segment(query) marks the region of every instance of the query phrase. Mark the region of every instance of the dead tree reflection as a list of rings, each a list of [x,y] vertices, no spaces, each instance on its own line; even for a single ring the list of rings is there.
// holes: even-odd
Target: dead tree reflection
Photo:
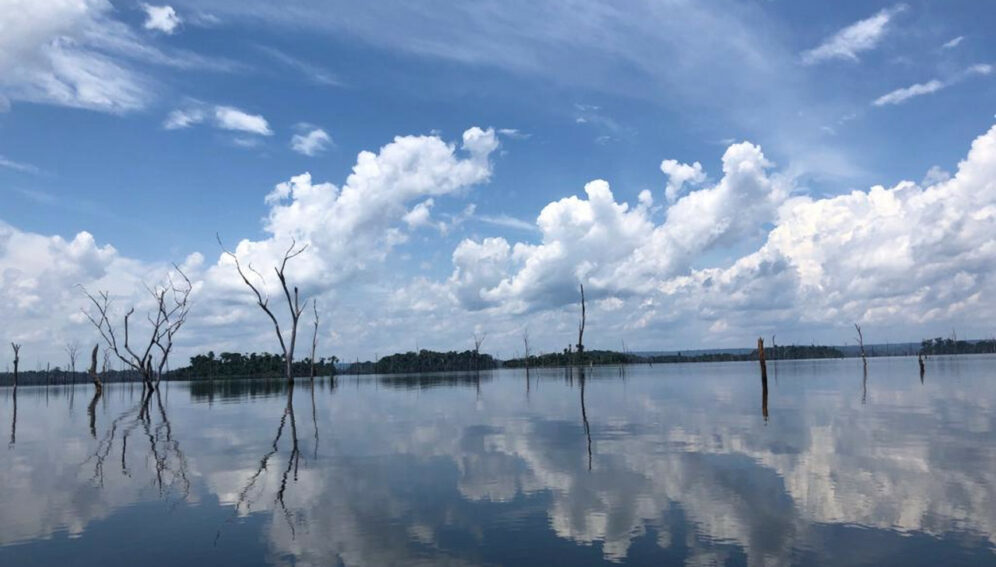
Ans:
[[[579,367],[580,400],[583,423],[587,444],[587,467],[589,471],[592,469],[592,457],[591,438],[589,422],[587,416],[585,400],[585,386],[586,382],[585,375],[585,371],[584,367]]]
[[[10,437],[9,446],[13,447],[16,443],[16,434],[17,412],[17,390],[16,385],[12,390],[12,413],[11,430]]]
[[[190,494],[191,484],[188,473],[188,463],[179,441],[175,436],[166,407],[158,390],[153,391],[143,388],[143,393],[138,404],[123,413],[113,420],[98,443],[94,452],[83,465],[93,463],[94,471],[91,481],[103,488],[107,478],[104,466],[116,445],[120,445],[120,456],[119,463],[121,476],[132,477],[132,472],[128,467],[129,448],[128,439],[133,432],[140,429],[148,441],[148,456],[152,456],[153,476],[152,482],[161,497],[165,500],[175,495],[174,505],[186,500]],[[97,390],[88,409],[91,433],[96,439],[95,407],[102,394]],[[158,420],[153,414],[150,407],[155,398]]]
[[[769,415],[768,410],[768,388],[767,377],[764,375],[762,375],[762,414],[765,424],[767,424]]]
[[[300,453],[293,402],[294,386],[289,386],[287,396],[287,404],[281,418],[274,438],[267,453],[263,455],[255,472],[249,477],[239,493],[231,516],[226,520],[225,524],[231,523],[243,512],[247,514],[251,511],[254,503],[254,490],[268,468],[270,461],[279,451],[280,442],[285,428],[289,419],[291,434],[291,451],[288,457],[287,465],[283,471],[275,499],[275,504],[279,506],[291,532],[292,537],[296,537],[295,523],[291,513],[284,502],[289,478],[297,483],[300,458]],[[218,528],[215,539],[215,545],[221,536],[224,525]],[[317,442],[317,421],[316,423],[316,444]]]

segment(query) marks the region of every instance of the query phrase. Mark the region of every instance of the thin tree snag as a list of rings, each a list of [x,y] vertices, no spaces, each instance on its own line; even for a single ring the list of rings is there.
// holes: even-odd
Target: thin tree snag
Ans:
[[[10,342],[14,354],[13,365],[13,386],[16,390],[18,383],[19,353],[21,345]]]
[[[476,332],[473,334],[474,344],[474,356],[475,372],[479,371],[480,348],[487,336],[487,332],[479,336]]]
[[[860,352],[865,372],[867,373],[867,359],[863,341],[863,335],[861,327],[855,322],[854,326],[857,332],[857,336]]]
[[[757,345],[758,354],[760,366],[762,381],[766,386],[767,380],[767,376],[765,354],[763,340],[764,339],[759,337]]]
[[[94,384],[95,390],[98,396],[102,391],[102,382],[98,373],[97,372],[97,357],[99,348],[99,344],[96,344],[92,350],[91,355],[91,363],[88,370],[88,374]]]
[[[583,364],[584,347],[583,342],[583,336],[585,328],[586,318],[586,308],[584,290],[583,284],[579,284],[580,288],[581,302],[581,313],[579,327],[578,341],[576,347],[577,364]]]
[[[527,394],[529,393],[530,387],[530,377],[529,360],[530,356],[529,335],[528,328],[523,329],[524,356],[527,385]]]
[[[290,341],[286,342],[280,327],[279,321],[269,306],[269,296],[265,288],[265,281],[261,274],[253,268],[251,264],[247,266],[247,270],[253,273],[260,281],[259,287],[250,281],[237,256],[225,248],[221,240],[220,235],[216,235],[219,245],[224,253],[233,259],[238,273],[244,283],[252,292],[255,297],[257,306],[261,308],[273,323],[278,340],[285,359],[285,376],[289,384],[294,383],[293,368],[293,359],[296,343],[298,322],[304,308],[300,303],[299,290],[295,286],[292,294],[287,282],[285,272],[288,261],[302,254],[309,246],[298,247],[295,239],[291,239],[291,244],[285,252],[279,267],[273,267],[279,280],[287,302],[291,317]]]
[[[918,357],[919,372],[921,384],[925,383],[924,382],[925,370],[925,364],[924,357],[922,352],[919,352]]]
[[[310,378],[312,382],[314,382],[315,376],[315,359],[318,339],[319,319],[317,308],[317,301],[312,301],[314,314],[313,333],[313,338],[311,347],[310,368]]]

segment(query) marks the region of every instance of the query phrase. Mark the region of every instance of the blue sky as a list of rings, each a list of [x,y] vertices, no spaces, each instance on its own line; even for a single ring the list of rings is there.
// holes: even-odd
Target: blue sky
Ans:
[[[961,221],[996,201],[992,181],[968,179],[933,196],[971,194],[980,201],[930,213],[930,188],[952,174],[994,123],[996,11],[980,2],[654,2],[614,3],[481,2],[449,3],[185,0],[162,4],[84,0],[39,3],[6,0],[0,18],[0,221],[6,226],[0,256],[6,332],[44,353],[46,332],[60,341],[88,337],[75,284],[114,288],[122,306],[142,294],[124,284],[156,279],[173,262],[188,262],[201,291],[201,321],[193,325],[184,348],[272,349],[263,320],[245,304],[234,321],[213,312],[239,290],[226,281],[214,237],[275,248],[292,234],[315,240],[316,250],[335,250],[301,268],[303,284],[329,310],[328,349],[349,357],[413,348],[412,321],[427,322],[421,346],[462,349],[472,330],[488,330],[498,353],[513,354],[524,326],[544,348],[561,348],[573,327],[573,283],[589,281],[602,327],[591,339],[610,349],[622,340],[640,349],[739,346],[751,336],[778,332],[788,341],[847,341],[852,320],[882,331],[872,339],[910,340],[951,332],[988,336],[988,258],[971,257],[970,250],[987,250],[989,217],[969,232]],[[380,236],[351,233],[371,229],[365,220],[340,231],[315,226],[301,230],[265,221],[281,204],[263,199],[279,184],[307,171],[315,184],[345,185],[361,151],[373,152],[408,134],[451,144],[454,158],[481,170],[466,178],[431,177],[445,191],[424,187],[397,202],[398,214],[374,225]],[[877,211],[904,227],[915,218],[937,243],[903,231],[863,235],[874,186],[892,188],[907,179],[926,195],[889,194],[898,203]],[[662,160],[700,166],[701,174],[678,190],[686,205],[666,199]],[[607,180],[613,205],[629,204],[630,218],[608,205],[600,217],[585,183]],[[477,126],[495,141],[479,161],[460,145],[464,132]],[[724,157],[767,173],[744,186],[723,170]],[[28,267],[13,248],[14,236],[49,250]],[[745,296],[736,305],[702,296],[717,280],[732,286],[722,298]],[[812,252],[835,242],[854,247],[849,261],[837,265],[829,251]],[[44,279],[58,299],[17,300]],[[946,237],[956,235],[962,255],[931,257]],[[227,331],[222,321],[260,325],[259,333]],[[293,137],[309,135],[322,143],[294,150]],[[831,200],[858,190],[869,203]],[[748,140],[763,156],[732,146]],[[400,237],[370,245],[395,227]],[[369,259],[344,267],[336,257]],[[911,262],[889,263],[889,249]],[[898,281],[917,282],[907,289],[889,290]],[[811,240],[784,244],[805,231]],[[571,251],[569,239],[589,249]]]

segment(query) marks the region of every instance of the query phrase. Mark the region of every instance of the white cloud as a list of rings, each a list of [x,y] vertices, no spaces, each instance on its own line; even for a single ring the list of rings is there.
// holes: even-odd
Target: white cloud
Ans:
[[[497,130],[497,133],[508,138],[513,139],[527,139],[531,137],[531,134],[525,133],[518,129],[514,128],[501,128]]]
[[[321,85],[332,86],[341,86],[342,82],[338,79],[334,73],[322,67],[302,60],[292,56],[278,49],[266,46],[258,46],[259,50],[276,61],[288,67],[297,71],[305,78],[310,81]]]
[[[701,165],[699,162],[695,162],[691,165],[680,163],[673,159],[663,160],[660,166],[661,171],[670,177],[665,190],[665,196],[668,202],[672,202],[676,200],[685,184],[698,184],[704,182],[706,177]]]
[[[942,49],[951,49],[958,46],[964,40],[964,36],[957,36],[942,45]]]
[[[249,114],[237,108],[229,106],[217,106],[214,110],[214,115],[216,126],[221,129],[244,132],[266,136],[273,135],[267,121],[263,116]]]
[[[495,132],[473,128],[464,133],[462,145],[449,144],[434,136],[401,136],[374,152],[361,152],[344,184],[318,183],[305,173],[276,186],[268,196],[264,238],[238,242],[236,252],[267,275],[293,237],[310,248],[293,263],[293,279],[305,295],[332,306],[338,339],[329,349],[337,353],[387,352],[407,348],[413,324],[438,348],[454,348],[466,340],[475,325],[487,325],[491,348],[512,352],[524,323],[533,328],[537,349],[557,348],[574,327],[578,280],[583,280],[591,302],[592,340],[615,346],[622,336],[631,347],[749,344],[748,338],[774,331],[787,342],[848,335],[842,327],[855,320],[895,338],[913,339],[956,328],[966,335],[989,333],[996,311],[996,275],[996,129],[976,138],[966,158],[947,176],[935,170],[921,185],[908,182],[825,198],[790,196],[795,188],[752,143],[734,144],[724,152],[722,176],[681,196],[655,221],[652,194],[642,191],[636,206],[617,202],[607,182],[596,179],[585,186],[585,196],[560,199],[543,207],[534,224],[538,236],[517,242],[498,237],[463,239],[452,253],[452,275],[437,282],[384,269],[385,262],[419,227],[431,226],[443,200],[491,179],[490,158],[499,146]],[[0,224],[0,319],[12,322],[5,333],[40,354],[66,338],[88,336],[86,326],[72,318],[82,304],[74,283],[112,290],[120,305],[142,296],[141,282],[167,269],[166,264],[134,261],[83,233],[70,240],[22,232]],[[188,261],[198,301],[181,349],[273,349],[272,338],[226,258],[205,266],[194,255]]]
[[[501,238],[477,242],[464,240],[453,253],[454,269],[450,282],[463,302],[471,309],[502,305],[516,312],[574,303],[578,280],[583,281],[594,297],[648,293],[655,287],[655,279],[672,277],[686,270],[695,256],[711,248],[726,245],[758,234],[760,225],[774,217],[775,208],[786,194],[778,182],[765,175],[771,165],[756,146],[745,143],[731,146],[723,157],[724,178],[714,186],[696,191],[679,199],[668,209],[665,223],[656,227],[649,217],[650,196],[644,194],[636,207],[616,202],[607,182],[598,179],[585,185],[586,200],[571,196],[545,206],[536,221],[541,234],[541,244],[518,243],[511,245]]]
[[[135,34],[129,26],[113,18],[116,11],[108,0],[15,1],[6,3],[0,13],[0,99],[7,101],[23,101],[87,109],[121,114],[143,109],[155,99],[158,85],[150,76],[149,64],[180,69],[200,69],[227,71],[241,67],[230,61],[203,57],[183,50],[161,50]]]
[[[316,127],[302,134],[293,134],[291,141],[291,146],[293,150],[307,156],[314,156],[324,151],[332,142],[331,138],[324,129]]]
[[[292,262],[293,279],[307,297],[322,296],[325,304],[332,305],[329,294],[346,293],[339,285],[376,269],[425,217],[419,218],[437,199],[488,181],[491,174],[490,156],[499,146],[493,130],[467,129],[459,147],[432,136],[399,136],[376,152],[362,151],[344,184],[313,183],[310,174],[302,174],[276,186],[265,199],[270,208],[264,227],[267,236],[260,240],[241,240],[234,249],[242,259],[268,274],[292,238],[309,245],[307,252]],[[88,337],[93,333],[77,315],[84,302],[75,284],[84,284],[90,290],[109,289],[119,307],[144,300],[143,282],[167,272],[168,264],[125,259],[111,245],[98,245],[89,233],[79,233],[72,241],[20,231],[0,221],[0,319],[17,324],[8,325],[5,335],[23,342],[32,356],[56,358],[64,338]],[[194,282],[197,309],[183,333],[177,359],[209,345],[234,349],[272,349],[272,331],[265,325],[256,326],[258,310],[249,304],[247,292],[227,257],[221,257],[216,265],[204,266],[201,254],[192,254],[183,267]],[[358,305],[374,305],[360,299]]]
[[[156,30],[168,34],[173,34],[182,22],[181,18],[177,14],[173,7],[168,5],[156,6],[142,3],[142,7],[146,14],[146,20],[144,23],[144,28],[150,30]]]
[[[39,168],[31,164],[11,160],[0,154],[0,167],[2,167],[25,173],[38,173],[40,172]]]
[[[992,66],[987,64],[977,64],[969,67],[962,72],[945,81],[934,79],[924,83],[919,83],[892,91],[878,98],[872,104],[876,106],[883,106],[889,104],[900,104],[912,98],[936,92],[954,85],[974,75],[989,75],[992,71]]]
[[[667,337],[679,320],[683,329],[674,346],[693,344],[691,333],[703,340],[711,330],[722,329],[724,340],[742,341],[766,329],[832,329],[848,321],[861,321],[908,336],[927,327],[958,325],[984,331],[996,308],[988,299],[996,292],[996,279],[990,276],[996,254],[996,127],[978,138],[952,178],[935,171],[922,187],[906,181],[891,188],[876,187],[831,198],[790,197],[786,178],[767,172],[771,167],[758,148],[745,143],[732,146],[724,157],[724,176],[716,185],[693,191],[672,204],[663,223],[655,226],[647,211],[649,198],[635,208],[615,201],[606,181],[593,181],[584,188],[588,199],[566,198],[546,206],[538,218],[539,242],[509,242],[502,238],[462,241],[453,254],[454,270],[446,285],[464,310],[487,310],[489,317],[521,320],[524,313],[555,313],[577,301],[577,281],[582,280],[591,298],[618,297],[627,307],[596,315],[604,332],[618,337],[650,327]],[[739,250],[752,241],[759,245],[755,252],[724,260],[725,251]],[[716,267],[698,267],[704,261]]]
[[[178,109],[170,112],[167,116],[163,123],[163,127],[168,130],[181,129],[187,128],[193,125],[202,123],[206,117],[204,111],[198,108],[185,109],[187,110]]]
[[[802,53],[802,61],[806,64],[813,64],[827,60],[838,59],[857,61],[859,52],[871,50],[877,46],[887,32],[889,24],[895,16],[906,9],[906,4],[899,4],[891,8],[884,9],[869,18],[856,22],[842,29],[828,38],[818,46]]]
[[[936,92],[946,87],[947,84],[936,79],[923,83],[919,83],[892,91],[876,99],[873,103],[876,106],[882,106],[888,104],[899,104],[911,98]]]
[[[224,130],[262,136],[268,136],[273,134],[266,119],[260,115],[253,115],[232,106],[219,105],[213,106],[205,104],[199,101],[193,100],[185,107],[171,111],[163,121],[163,128],[167,130],[185,129],[198,124],[207,123],[216,128]],[[234,138],[235,143],[242,146],[256,145],[260,142],[252,137],[244,136]]]

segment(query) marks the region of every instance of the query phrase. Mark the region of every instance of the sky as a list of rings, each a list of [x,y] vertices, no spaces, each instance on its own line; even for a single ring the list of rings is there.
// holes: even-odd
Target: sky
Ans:
[[[22,343],[22,368],[64,363],[66,343],[96,341],[82,289],[110,291],[117,322],[132,305],[140,315],[150,308],[149,291],[179,267],[193,282],[191,315],[178,340],[174,366],[198,351],[277,351],[273,330],[217,241],[258,270],[280,316],[286,315],[272,270],[292,241],[308,247],[288,264],[288,277],[319,310],[319,354],[354,360],[419,348],[464,350],[485,334],[483,349],[504,358],[521,354],[526,330],[534,352],[559,350],[576,341],[580,283],[588,296],[587,348],[646,350],[745,347],[774,334],[778,343],[853,343],[856,322],[870,343],[913,341],[938,336],[985,338],[996,334],[996,128],[996,11],[979,2],[838,2],[822,4],[778,1],[490,2],[175,0],[168,4],[100,0],[0,1],[0,340]],[[310,337],[311,311],[301,319],[302,333]]]

